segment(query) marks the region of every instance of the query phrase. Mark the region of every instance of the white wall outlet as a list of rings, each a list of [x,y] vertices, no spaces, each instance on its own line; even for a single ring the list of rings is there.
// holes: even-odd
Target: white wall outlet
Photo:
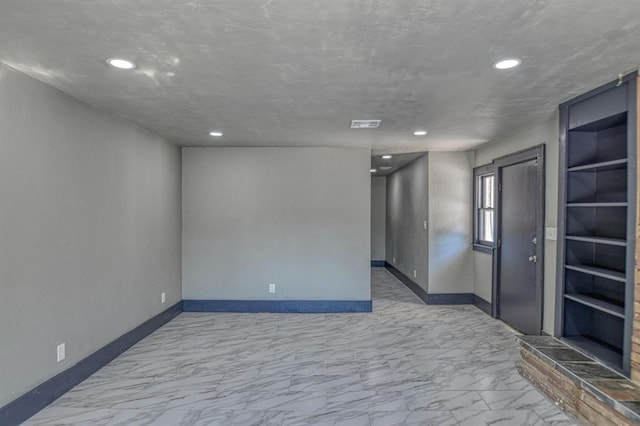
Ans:
[[[423,224],[424,230],[427,230],[427,221],[425,220]]]
[[[64,360],[66,356],[66,352],[65,343],[62,343],[57,346],[57,362],[60,362]]]
[[[166,301],[166,294],[167,293],[163,292],[161,294],[161,302],[163,305]]]
[[[557,240],[557,228],[549,227],[547,227],[545,233],[545,239],[550,240]]]
[[[392,261],[395,265],[396,261],[396,259],[397,258],[393,257]]]
[[[416,278],[417,276],[417,271],[415,268],[413,271],[413,277]]]
[[[276,285],[274,283],[270,283],[268,289],[269,293],[275,293],[276,291]]]

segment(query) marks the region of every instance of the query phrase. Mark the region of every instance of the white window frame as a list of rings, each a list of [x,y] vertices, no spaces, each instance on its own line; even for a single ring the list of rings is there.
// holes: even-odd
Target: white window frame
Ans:
[[[474,249],[479,251],[492,252],[495,247],[497,218],[497,174],[493,165],[487,165],[474,168]],[[487,211],[493,212],[492,217],[492,240],[487,240],[482,237],[484,233],[483,222],[481,218],[482,214]],[[483,180],[488,177],[493,177],[493,187],[491,192],[494,199],[489,203],[485,203],[483,187]]]

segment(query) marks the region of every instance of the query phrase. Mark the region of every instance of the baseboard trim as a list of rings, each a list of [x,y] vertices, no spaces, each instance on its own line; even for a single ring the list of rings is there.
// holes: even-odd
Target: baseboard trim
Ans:
[[[419,298],[426,304],[428,304],[428,295],[426,291],[416,283],[414,282],[408,277],[401,272],[388,262],[385,262],[385,268],[392,274],[397,278],[407,287]]]
[[[267,313],[343,313],[372,312],[372,300],[342,301],[286,300],[183,300],[183,312],[223,312],[256,313],[260,312]]]
[[[474,294],[473,297],[473,305],[480,309],[481,310],[485,313],[490,316],[492,316],[492,304],[486,301],[478,296]]]
[[[473,304],[473,293],[429,293],[427,297],[428,297],[428,304],[433,305],[468,305]]]
[[[474,304],[474,295],[471,293],[448,293],[444,294],[428,293],[420,286],[409,278],[388,262],[385,262],[385,268],[397,278],[419,298],[426,304],[431,305],[466,305]]]
[[[385,267],[385,261],[383,260],[372,260],[371,263],[371,267]]]
[[[103,347],[80,361],[76,364],[36,387],[0,409],[0,424],[4,426],[19,425],[50,404],[78,384],[106,365],[142,339],[173,319],[182,312],[182,301],[174,305]]]

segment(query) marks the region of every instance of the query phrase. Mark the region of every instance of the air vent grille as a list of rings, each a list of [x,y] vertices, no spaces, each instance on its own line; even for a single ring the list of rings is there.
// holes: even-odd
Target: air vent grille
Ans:
[[[351,122],[351,126],[349,126],[353,129],[373,129],[378,128],[381,122],[381,120],[352,120]]]

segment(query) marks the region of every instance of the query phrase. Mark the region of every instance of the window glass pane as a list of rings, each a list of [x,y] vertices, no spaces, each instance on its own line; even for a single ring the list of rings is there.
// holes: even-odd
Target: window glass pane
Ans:
[[[475,211],[476,215],[475,222],[476,227],[475,232],[475,239],[476,243],[488,245],[494,243],[494,226],[495,214],[494,216],[495,196],[494,190],[495,182],[495,173],[491,172],[483,175],[476,175],[475,200]]]
[[[494,241],[493,225],[494,211],[492,210],[482,210],[480,213],[480,219],[479,224],[480,230],[479,234],[480,240],[490,242]]]
[[[481,207],[486,208],[494,208],[494,196],[493,192],[494,188],[494,175],[489,175],[481,177],[481,189],[482,193],[481,200],[482,198]]]

